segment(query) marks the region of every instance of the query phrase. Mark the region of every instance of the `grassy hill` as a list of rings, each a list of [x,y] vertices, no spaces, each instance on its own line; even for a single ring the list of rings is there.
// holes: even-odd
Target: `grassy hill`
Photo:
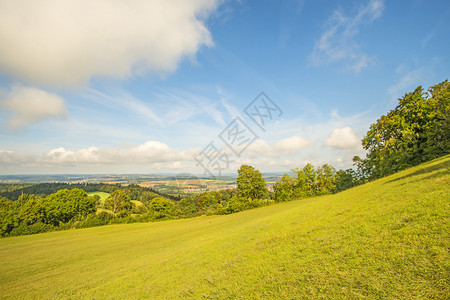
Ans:
[[[104,202],[110,195],[110,193],[95,191],[97,192],[92,192],[86,193],[89,195],[87,196],[91,196],[98,195],[100,198],[100,202],[103,203],[104,203]]]
[[[305,297],[342,298],[445,298],[449,296],[450,261],[449,252],[450,156],[443,158],[338,194],[289,202],[225,216],[213,216],[153,223],[136,223],[0,239],[0,298],[117,298],[165,298],[170,299],[182,297],[203,298],[298,298]]]

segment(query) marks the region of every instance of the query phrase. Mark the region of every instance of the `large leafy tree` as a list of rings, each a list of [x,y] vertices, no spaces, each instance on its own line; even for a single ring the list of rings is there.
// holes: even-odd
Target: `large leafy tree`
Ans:
[[[40,218],[41,216],[40,208],[44,207],[44,214],[43,218],[45,223],[57,226],[60,222],[65,223],[71,220],[87,216],[87,215],[96,211],[96,205],[95,200],[91,197],[89,197],[85,191],[77,188],[70,190],[64,189],[48,196],[44,199],[35,203],[29,201],[33,214],[37,213]]]
[[[110,209],[112,210],[114,217],[118,216],[120,217],[129,215],[131,212],[132,206],[131,201],[129,197],[124,190],[115,190],[105,202],[105,206]]]
[[[262,199],[267,197],[268,193],[265,180],[261,172],[248,165],[242,165],[238,171],[237,184],[238,198],[245,199],[249,199],[253,200]]]
[[[173,202],[163,197],[156,197],[150,202],[149,206],[152,211],[160,213],[169,213],[170,211],[174,206]]]
[[[426,93],[421,86],[399,99],[398,106],[379,118],[370,128],[362,142],[363,148],[368,151],[365,159],[354,158],[354,160],[360,170],[371,178],[379,178],[432,159],[450,153],[450,130],[449,125],[450,103],[450,85],[447,80],[432,87]]]

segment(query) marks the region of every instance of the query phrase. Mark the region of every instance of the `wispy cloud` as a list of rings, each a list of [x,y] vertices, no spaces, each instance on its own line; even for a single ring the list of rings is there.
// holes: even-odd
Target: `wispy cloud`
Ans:
[[[438,58],[434,58],[425,64],[419,67],[411,68],[404,65],[398,66],[396,71],[398,78],[395,83],[390,86],[387,90],[390,100],[389,105],[391,106],[396,103],[397,99],[403,97],[406,92],[410,92],[414,90],[417,86],[421,85],[425,88],[428,88],[424,84],[431,81],[430,79],[434,77],[433,75],[435,67],[439,63],[440,59]]]
[[[161,119],[153,110],[147,103],[142,100],[135,97],[129,93],[124,90],[116,88],[114,90],[107,92],[102,92],[96,89],[90,88],[87,93],[86,97],[98,103],[111,107],[119,108],[123,110],[127,111],[134,115],[140,116],[150,121],[153,121],[158,124],[163,124]]]
[[[132,95],[124,89],[115,88],[104,91],[96,90],[91,88],[87,90],[85,97],[107,107],[128,112],[132,116],[140,116],[161,128],[165,128],[176,125],[184,121],[191,121],[194,119],[207,119],[223,127],[230,118],[230,110],[235,111],[236,109],[226,101],[223,95],[212,93],[212,98],[186,90],[178,89],[168,89],[164,91],[154,92],[149,92],[145,99],[140,99]]]
[[[356,38],[362,26],[370,24],[382,15],[384,8],[384,2],[381,0],[371,0],[365,5],[360,7],[356,14],[352,16],[347,16],[345,12],[340,9],[335,10],[326,23],[326,29],[321,36],[316,42],[313,51],[309,57],[313,64],[318,65],[333,63],[340,61],[348,63],[348,67],[344,68],[358,73],[363,69],[372,63],[375,60],[362,52]]]

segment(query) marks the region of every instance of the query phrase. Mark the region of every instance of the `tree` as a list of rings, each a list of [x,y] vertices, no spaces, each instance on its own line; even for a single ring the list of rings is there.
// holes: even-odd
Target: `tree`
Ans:
[[[447,80],[428,89],[431,96],[429,100],[431,106],[433,107],[432,112],[434,121],[426,133],[426,143],[424,149],[424,153],[427,160],[430,160],[446,154],[450,153],[450,85]]]
[[[197,211],[214,210],[217,206],[221,199],[221,197],[220,193],[213,191],[209,192],[203,193],[197,196],[197,197],[196,205]]]
[[[43,204],[43,199],[36,199],[32,194],[25,203],[21,207],[18,216],[21,223],[27,225],[31,225],[38,222],[45,222],[49,219],[46,218],[46,210]]]
[[[334,192],[336,187],[336,172],[335,168],[327,164],[325,164],[316,169],[316,189],[315,194],[318,195],[323,195],[330,194]]]
[[[105,206],[112,210],[113,212],[114,217],[118,216],[120,217],[129,215],[131,213],[132,205],[130,199],[126,193],[122,190],[115,190],[105,202]]]
[[[97,194],[93,195],[92,197],[94,200],[97,206],[100,202],[101,198],[98,194]]]
[[[317,172],[312,164],[308,163],[306,166],[301,169],[291,169],[292,172],[296,173],[294,189],[293,194],[294,198],[301,198],[310,197],[316,195],[317,185]]]
[[[48,196],[39,203],[43,208],[45,212],[44,215],[44,223],[58,226],[60,222],[65,223],[73,219],[76,219],[84,217],[96,211],[96,205],[95,200],[91,197],[89,197],[85,191],[81,189],[76,188],[70,190],[64,189]]]
[[[303,198],[334,193],[336,189],[336,169],[330,165],[324,164],[316,169],[312,164],[309,163],[301,169],[292,169],[291,171],[295,173],[295,177],[291,177],[286,174],[281,178],[281,180],[274,185],[275,197],[276,201],[286,201],[295,198]]]
[[[16,226],[18,221],[16,215],[15,211],[14,202],[6,198],[2,197],[0,197],[0,236],[7,236],[14,228]]]
[[[265,180],[259,170],[255,170],[252,166],[242,165],[238,171],[237,183],[238,197],[242,199],[250,199],[254,200],[266,198],[268,193]]]
[[[346,170],[339,170],[336,174],[336,192],[339,192],[350,188],[356,185],[357,183],[357,179],[355,171],[352,169],[348,169]]]
[[[174,207],[174,204],[169,200],[163,197],[156,197],[150,202],[149,206],[151,210],[155,213],[156,218],[160,218],[171,215],[171,213]]]
[[[450,153],[450,131],[449,125],[450,103],[450,85],[447,80],[430,88],[426,93],[420,85],[414,92],[406,93],[399,101],[398,105],[392,110],[378,119],[376,123],[372,124],[362,142],[363,148],[368,151],[365,159],[356,161],[358,167],[362,173],[367,173],[370,179],[379,178],[421,163]]]
[[[275,194],[275,201],[278,202],[293,200],[294,194],[295,179],[288,175],[289,174],[284,174],[280,180],[275,183],[273,187]]]

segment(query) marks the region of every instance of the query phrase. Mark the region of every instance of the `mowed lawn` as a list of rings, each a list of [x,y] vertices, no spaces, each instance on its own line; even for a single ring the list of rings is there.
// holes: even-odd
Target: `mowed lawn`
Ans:
[[[46,298],[132,299],[217,298],[368,298],[432,298],[449,299],[450,262],[449,249],[450,160],[449,156],[335,195],[299,200],[270,206],[226,216],[216,216],[152,223],[125,224],[0,239],[0,297],[9,299]]]

